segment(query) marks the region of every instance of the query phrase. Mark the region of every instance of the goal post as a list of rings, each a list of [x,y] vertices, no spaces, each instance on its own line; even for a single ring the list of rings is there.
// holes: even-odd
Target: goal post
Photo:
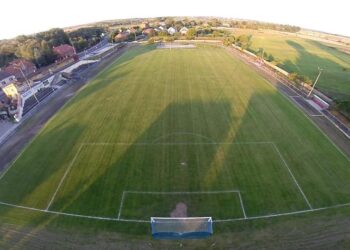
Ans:
[[[153,238],[158,239],[182,239],[199,238],[203,238],[208,237],[213,234],[213,229],[212,224],[213,222],[211,217],[186,217],[182,218],[164,217],[151,217],[151,222],[152,234]]]

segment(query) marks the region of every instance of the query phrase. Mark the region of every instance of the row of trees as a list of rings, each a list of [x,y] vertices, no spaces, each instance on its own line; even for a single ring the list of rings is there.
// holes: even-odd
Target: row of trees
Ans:
[[[103,39],[104,33],[105,32],[103,28],[97,27],[89,27],[87,28],[81,28],[77,30],[68,33],[68,35],[72,44],[75,48],[77,52],[80,52],[97,44]]]
[[[301,30],[301,28],[297,26],[288,25],[278,24],[268,23],[253,21],[232,21],[229,23],[231,27],[245,29],[255,29],[253,30],[262,29],[267,29],[281,31],[289,32],[293,33],[297,32]]]
[[[56,28],[43,32],[37,33],[33,35],[22,35],[10,40],[4,40],[0,41],[0,67],[2,67],[14,59],[21,58],[31,61],[39,67],[45,66],[51,64],[57,60],[57,56],[53,53],[53,48],[62,44],[73,44],[78,52],[94,45],[100,41],[103,29],[99,28],[84,28],[68,33],[62,29]]]

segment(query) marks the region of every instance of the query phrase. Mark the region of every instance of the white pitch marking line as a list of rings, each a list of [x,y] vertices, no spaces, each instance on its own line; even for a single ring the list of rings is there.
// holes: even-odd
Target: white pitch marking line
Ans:
[[[0,201],[0,205],[21,209],[40,212],[45,213],[57,215],[67,216],[74,217],[89,219],[100,220],[111,221],[132,222],[145,223],[149,223],[149,221],[142,220],[124,219],[120,219],[108,217],[104,217],[84,215],[48,210],[41,209],[13,204]],[[212,220],[216,223],[223,222],[229,222],[245,220],[264,219],[292,215],[307,213],[312,212],[325,210],[337,208],[350,206],[350,201],[349,203],[337,204],[338,205],[329,206],[318,208],[305,210],[301,210],[293,212],[289,212],[276,214],[272,214],[259,216],[255,216],[244,218],[220,219],[222,220]]]
[[[85,144],[81,144],[73,159],[70,163],[64,174],[61,179],[58,186],[57,187],[51,199],[46,208],[46,210],[48,210],[53,202],[60,188],[64,181],[70,170],[74,164],[81,150],[84,145]]]
[[[123,191],[122,197],[119,209],[118,216],[117,218],[120,219],[121,215],[121,212],[123,207],[125,195],[125,193],[127,192]]]
[[[282,161],[287,169],[288,169],[290,175],[294,181],[303,197],[307,204],[311,210],[313,209],[310,203],[302,189],[288,165],[275,143],[273,143],[273,145],[279,156]]]
[[[186,194],[184,195],[199,194],[211,194],[230,193],[240,193],[240,191],[238,190],[224,190],[222,191],[188,191],[190,192],[184,191],[167,192],[155,191],[125,191],[122,193],[139,194],[156,194],[167,195],[165,194],[173,195]]]
[[[241,206],[243,213],[245,219],[247,219],[247,217],[243,203],[242,197],[240,192],[238,192],[238,194]]]
[[[345,204],[340,204],[318,208],[302,210],[291,212],[281,213],[273,214],[258,216],[247,217],[246,219],[242,218],[224,219],[218,220],[214,220],[214,222],[230,222],[244,220],[266,219],[277,217],[300,214],[313,212],[325,210],[338,208],[343,207],[350,206],[350,203],[343,203]]]
[[[338,147],[324,131],[309,117],[307,111],[303,109],[300,105],[293,101],[285,95],[283,93],[279,92],[282,96],[292,104],[309,120],[321,133],[345,158],[349,161],[350,161],[350,158]],[[270,82],[264,78],[263,78],[265,82],[266,82],[274,89],[276,89],[276,86],[275,86]],[[287,87],[291,89],[288,85]],[[276,79],[275,76],[274,78]],[[295,105],[296,104],[298,105]]]
[[[82,143],[83,145],[88,146],[108,146],[129,145],[142,146],[163,145],[239,145],[260,144],[272,144],[275,142],[269,141],[249,141],[245,142],[205,142],[201,143],[183,142],[173,142],[153,143],[146,143],[148,142],[141,143],[143,142],[137,143],[117,142],[113,143],[103,142]]]
[[[1,174],[0,179],[1,180],[7,173],[15,164],[16,161],[21,157],[24,152],[25,152],[26,148],[24,149],[20,152],[12,163],[10,163],[11,165]]]
[[[52,214],[59,215],[69,216],[74,217],[85,218],[89,219],[102,220],[115,221],[119,221],[115,218],[105,217],[93,216],[77,214],[61,212],[49,210],[47,210],[24,206],[11,204],[10,203],[0,202],[1,205],[17,208],[28,210],[35,211]]]

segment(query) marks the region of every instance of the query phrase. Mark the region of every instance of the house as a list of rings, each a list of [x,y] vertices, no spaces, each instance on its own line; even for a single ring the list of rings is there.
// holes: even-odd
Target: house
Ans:
[[[0,70],[0,87],[2,88],[11,83],[16,81],[16,79],[14,75],[7,72],[3,70]]]
[[[145,21],[146,22],[142,22],[141,27],[140,25],[141,29],[146,29],[150,27],[149,24],[149,22]]]
[[[16,79],[14,75],[2,70],[0,72],[0,86],[4,94],[9,97],[13,97],[17,95],[19,94],[15,85]]]
[[[18,79],[22,79],[26,77],[28,77],[35,73],[37,69],[34,63],[31,62],[24,59],[15,59],[9,63],[7,67],[4,68],[4,71],[14,76]]]
[[[53,48],[54,53],[58,55],[59,59],[64,59],[74,57],[76,54],[75,48],[73,46],[66,44],[64,44]]]
[[[127,40],[129,37],[129,33],[125,32],[121,32],[115,36],[114,40],[117,42],[119,42]]]
[[[160,26],[158,27],[160,31],[166,31],[166,27],[164,26]]]
[[[153,36],[155,34],[155,30],[153,28],[149,28],[144,30],[143,31],[142,33],[147,36]]]
[[[170,35],[173,35],[177,32],[175,28],[171,27],[167,30]]]
[[[186,27],[182,27],[179,32],[182,34],[180,35],[186,35],[188,31],[188,28]]]

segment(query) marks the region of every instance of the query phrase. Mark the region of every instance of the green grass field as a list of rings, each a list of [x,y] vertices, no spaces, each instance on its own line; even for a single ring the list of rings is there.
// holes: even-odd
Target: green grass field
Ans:
[[[243,33],[251,34],[253,35],[251,48],[257,52],[262,47],[266,53],[273,55],[275,63],[282,68],[289,72],[295,72],[307,76],[313,81],[316,79],[318,72],[318,67],[324,69],[323,73],[319,81],[317,88],[334,98],[342,98],[350,99],[350,56],[334,46],[327,45],[323,43],[316,41],[304,39],[290,35],[271,33],[267,31],[263,32],[238,30],[236,35]]]
[[[79,229],[85,226],[90,228],[110,230],[144,235],[149,233],[148,224],[139,228],[138,223],[120,221],[130,220],[148,221],[150,216],[169,216],[179,202],[187,204],[188,216],[212,216],[214,220],[241,220],[245,213],[248,218],[301,211],[334,206],[350,202],[350,173],[349,160],[294,106],[254,71],[221,48],[201,46],[195,49],[177,50],[159,50],[152,46],[142,46],[125,54],[90,83],[51,120],[0,180],[0,218],[17,217],[18,225],[54,225],[64,228]]]

